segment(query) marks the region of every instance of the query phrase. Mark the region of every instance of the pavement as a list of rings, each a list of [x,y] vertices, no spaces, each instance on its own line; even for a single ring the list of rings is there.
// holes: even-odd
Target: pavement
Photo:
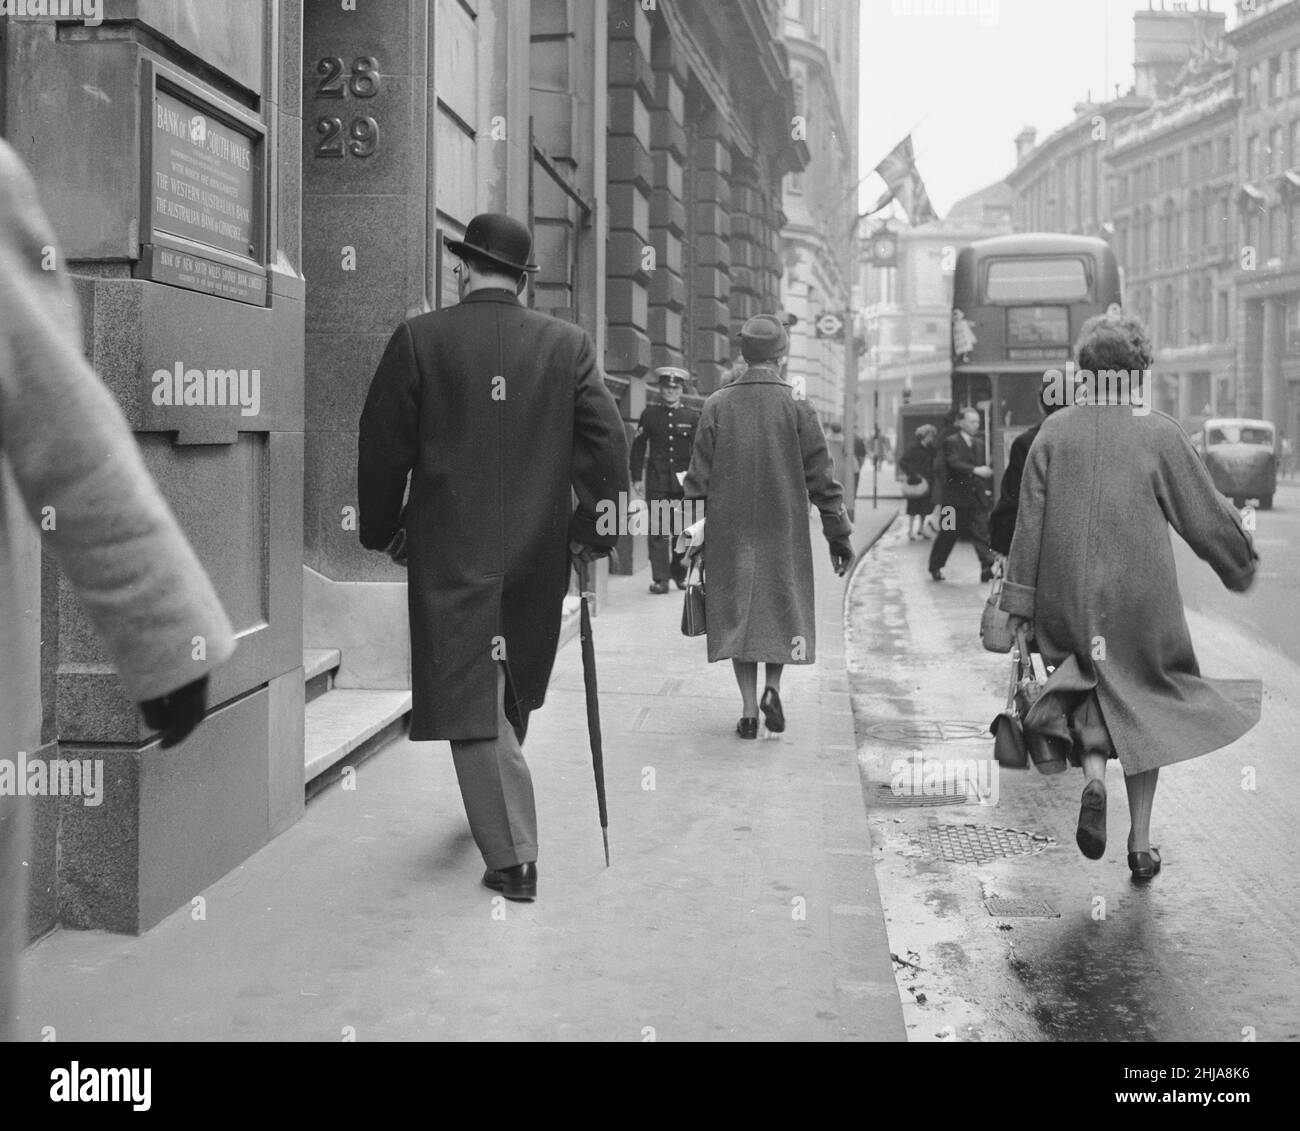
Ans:
[[[141,937],[60,930],[27,950],[19,1032],[23,1039],[94,1040],[904,1040],[902,1005],[889,954],[862,794],[845,660],[842,580],[835,577],[816,528],[817,665],[787,668],[782,691],[789,723],[785,733],[746,743],[733,735],[740,703],[729,663],[707,664],[703,641],[680,636],[680,595],[651,596],[646,573],[610,579],[609,598],[595,622],[613,866],[604,867],[587,738],[579,646],[573,641],[560,650],[546,706],[533,716],[526,752],[534,773],[541,832],[539,901],[514,904],[479,886],[483,865],[470,838],[447,745],[396,741],[359,767],[348,788],[334,785],[311,802],[302,821]],[[864,547],[890,523],[897,508],[859,503],[857,544]]]
[[[1073,843],[1083,777],[1077,770],[1046,778],[1033,769],[998,773],[986,727],[1005,700],[1010,659],[983,651],[977,633],[986,590],[971,546],[959,542],[938,584],[925,572],[929,543],[910,543],[898,522],[860,562],[851,582],[848,605],[848,664],[878,883],[910,1041],[1267,1041],[1300,1039],[1300,849],[1294,836],[1294,798],[1300,794],[1300,667],[1252,626],[1278,609],[1265,583],[1245,597],[1229,593],[1175,536],[1181,580],[1201,571],[1217,586],[1213,604],[1188,609],[1187,619],[1202,670],[1209,677],[1264,680],[1261,720],[1245,737],[1226,749],[1161,770],[1155,801],[1152,840],[1161,847],[1165,868],[1148,886],[1132,883],[1126,864],[1127,807],[1121,772],[1113,764],[1107,779],[1109,844],[1103,860],[1087,861]],[[1265,568],[1295,573],[1293,554],[1261,545]],[[1273,537],[1283,515],[1259,514],[1260,541]]]

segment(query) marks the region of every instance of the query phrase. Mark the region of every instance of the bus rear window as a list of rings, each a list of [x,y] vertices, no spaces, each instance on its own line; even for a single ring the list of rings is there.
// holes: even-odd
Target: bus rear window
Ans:
[[[1074,302],[1088,298],[1090,288],[1083,260],[1074,258],[1026,258],[995,260],[988,265],[985,300],[989,302]]]

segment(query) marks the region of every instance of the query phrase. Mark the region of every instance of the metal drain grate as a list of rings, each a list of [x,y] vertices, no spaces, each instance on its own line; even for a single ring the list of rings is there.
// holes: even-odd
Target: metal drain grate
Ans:
[[[1035,854],[1056,843],[1052,838],[1008,828],[969,824],[961,825],[940,824],[931,820],[921,846],[933,856],[948,862],[963,863],[985,863],[996,859]]]
[[[1044,900],[1002,898],[995,897],[984,900],[985,906],[991,916],[1000,917],[1031,917],[1060,918],[1060,913]]]
[[[867,736],[885,742],[906,745],[928,744],[976,740],[988,741],[989,737],[988,724],[976,722],[913,719],[909,720],[885,720],[873,723],[865,727],[863,733]]]
[[[954,791],[952,787],[953,783],[944,783],[944,792],[929,794],[923,793],[895,792],[890,784],[881,783],[877,787],[877,800],[884,805],[903,807],[919,807],[964,804],[978,799],[970,796],[964,788],[958,788]]]

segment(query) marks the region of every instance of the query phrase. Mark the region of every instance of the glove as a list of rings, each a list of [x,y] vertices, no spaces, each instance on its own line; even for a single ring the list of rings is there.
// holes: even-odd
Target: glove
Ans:
[[[848,537],[841,537],[830,541],[829,546],[832,563],[837,575],[843,576],[852,564],[855,557],[855,553]]]
[[[597,560],[610,556],[612,552],[612,548],[596,547],[577,542],[572,540],[569,547],[571,559],[576,563],[581,562],[589,564]]]
[[[173,747],[185,739],[202,721],[206,708],[209,677],[206,675],[168,695],[143,702],[140,707],[145,723],[153,730],[161,732],[163,749]]]

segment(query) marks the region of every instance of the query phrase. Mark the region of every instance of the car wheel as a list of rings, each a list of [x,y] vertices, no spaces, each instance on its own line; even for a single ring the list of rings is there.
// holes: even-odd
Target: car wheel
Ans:
[[[1234,507],[1239,510],[1243,509],[1247,501],[1242,497],[1234,496],[1232,500]]]
[[[1261,496],[1259,503],[1259,508],[1262,510],[1271,510],[1273,505],[1273,497],[1272,493],[1267,495]]]

